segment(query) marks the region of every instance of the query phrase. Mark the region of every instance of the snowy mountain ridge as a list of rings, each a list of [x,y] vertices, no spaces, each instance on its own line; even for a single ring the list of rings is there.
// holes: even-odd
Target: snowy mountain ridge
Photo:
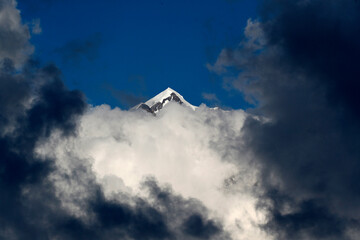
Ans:
[[[143,109],[155,115],[161,109],[167,104],[172,101],[177,102],[180,104],[190,108],[194,110],[196,110],[197,107],[191,104],[185,100],[183,96],[174,90],[168,87],[168,88],[163,91],[147,101],[145,103],[141,103],[132,108],[133,109]]]

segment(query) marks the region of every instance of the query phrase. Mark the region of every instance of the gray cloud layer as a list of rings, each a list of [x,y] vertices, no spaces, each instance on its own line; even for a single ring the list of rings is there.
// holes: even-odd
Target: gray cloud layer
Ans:
[[[1,62],[7,59],[11,59],[14,65],[18,66],[25,62],[29,54],[33,53],[33,47],[29,43],[30,35],[29,31],[28,26],[22,24],[19,10],[15,9],[17,4],[15,0],[3,0],[0,4],[0,60]]]
[[[227,71],[228,67],[234,67],[242,71],[232,82],[233,86],[247,94],[248,101],[258,101],[258,106],[254,111],[267,120],[261,121],[252,117],[247,119],[243,128],[247,147],[262,166],[262,183],[266,191],[258,207],[270,209],[268,222],[263,227],[279,239],[359,239],[360,201],[359,177],[360,173],[360,118],[360,94],[358,58],[360,54],[360,6],[358,1],[324,1],[320,0],[300,1],[279,1],[265,0],[262,5],[260,18],[262,22],[250,21],[247,30],[248,40],[241,43],[239,48],[223,50],[217,61],[210,69],[219,73]]]

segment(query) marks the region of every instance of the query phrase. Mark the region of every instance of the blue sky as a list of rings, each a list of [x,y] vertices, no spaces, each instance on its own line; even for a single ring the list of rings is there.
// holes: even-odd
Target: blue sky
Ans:
[[[22,13],[23,21],[31,22],[35,19],[40,19],[41,33],[32,37],[32,42],[36,49],[36,55],[42,63],[53,62],[62,70],[64,81],[70,89],[79,89],[85,93],[89,103],[96,105],[104,103],[123,108],[127,108],[137,102],[151,97],[168,87],[175,89],[194,105],[198,105],[203,102],[209,105],[219,104],[230,108],[244,108],[248,106],[242,99],[241,92],[224,90],[221,80],[207,70],[206,63],[214,63],[221,49],[228,47],[234,47],[241,41],[247,18],[256,18],[257,1],[251,0],[173,1],[162,0],[150,1],[143,0],[131,1],[95,1],[91,0],[69,1],[48,1],[38,0],[30,2],[20,0],[18,6]],[[203,93],[216,94],[220,102],[210,102],[202,97]]]

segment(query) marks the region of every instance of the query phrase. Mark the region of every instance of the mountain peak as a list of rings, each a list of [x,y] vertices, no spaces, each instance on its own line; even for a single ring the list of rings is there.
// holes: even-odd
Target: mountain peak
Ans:
[[[158,94],[144,103],[141,103],[134,107],[134,109],[138,109],[140,108],[145,110],[151,113],[155,114],[161,109],[168,103],[171,101],[177,102],[182,105],[184,105],[193,109],[195,111],[196,107],[192,105],[185,100],[182,95],[181,95],[176,91],[169,87],[168,88]]]

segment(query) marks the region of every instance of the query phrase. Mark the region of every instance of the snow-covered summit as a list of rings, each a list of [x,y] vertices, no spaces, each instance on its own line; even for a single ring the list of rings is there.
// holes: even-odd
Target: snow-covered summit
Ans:
[[[140,108],[152,113],[155,114],[161,109],[168,103],[171,101],[174,101],[185,106],[189,107],[194,110],[198,107],[194,106],[185,100],[182,95],[179,94],[179,93],[169,87],[163,91],[155,96],[144,103],[140,103],[132,109],[140,109]]]

